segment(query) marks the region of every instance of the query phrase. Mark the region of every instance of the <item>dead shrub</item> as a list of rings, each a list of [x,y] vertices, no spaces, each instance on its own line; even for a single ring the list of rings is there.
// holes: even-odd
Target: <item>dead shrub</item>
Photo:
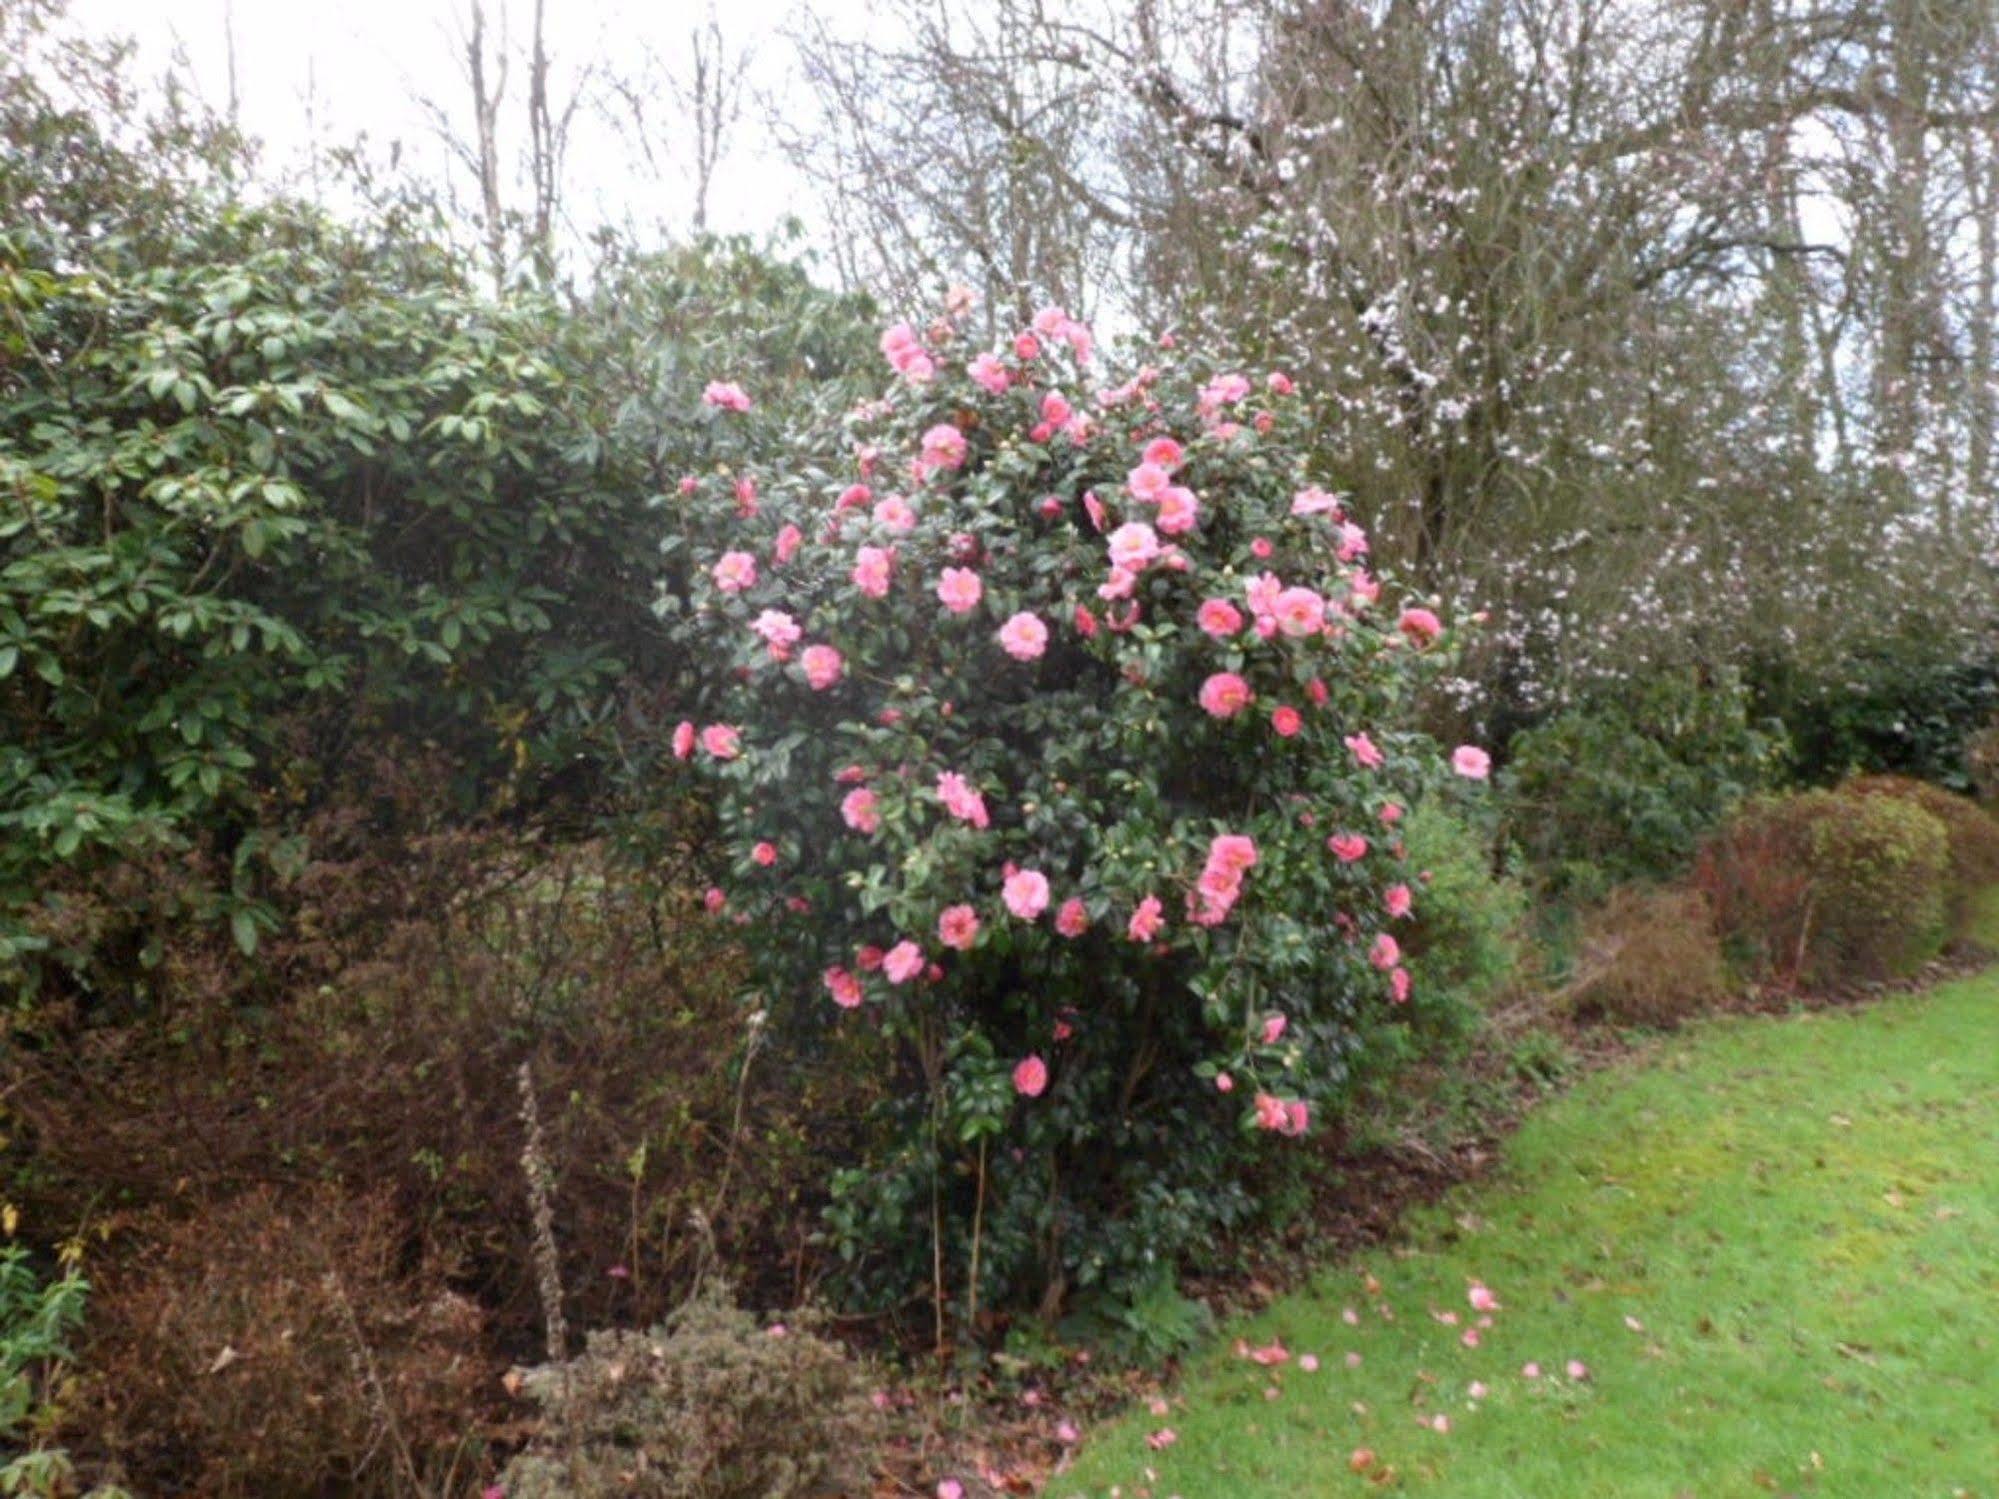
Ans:
[[[580,1357],[523,1372],[519,1386],[544,1412],[543,1433],[529,1451],[510,1462],[501,1484],[509,1499],[767,1499],[867,1492],[867,1457],[882,1436],[861,1369],[839,1346],[815,1334],[808,1318],[762,1328],[719,1287],[710,1285],[651,1332],[592,1332]]]
[[[1568,991],[1577,1011],[1628,1024],[1669,1027],[1713,1008],[1729,994],[1730,978],[1705,897],[1698,891],[1674,887],[1623,886],[1613,892],[1604,906],[1585,919],[1577,974]]]
[[[469,1299],[448,1290],[433,1266],[403,1270],[404,1241],[385,1197],[316,1189],[287,1196],[264,1189],[139,1226],[146,1246],[136,1257],[96,1272],[84,1344],[79,1455],[102,1459],[119,1481],[145,1493],[260,1496],[455,1493],[472,1476],[475,1454],[468,1449],[468,1413],[492,1401],[500,1370],[479,1355],[481,1313]]]

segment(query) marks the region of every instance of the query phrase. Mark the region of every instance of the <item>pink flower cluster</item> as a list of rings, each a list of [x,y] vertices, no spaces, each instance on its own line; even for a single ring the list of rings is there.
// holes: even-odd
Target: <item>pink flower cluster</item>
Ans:
[[[1212,839],[1205,867],[1188,896],[1188,917],[1194,924],[1211,927],[1219,925],[1226,919],[1240,895],[1244,874],[1258,862],[1258,851],[1252,837],[1238,834],[1224,834]]]

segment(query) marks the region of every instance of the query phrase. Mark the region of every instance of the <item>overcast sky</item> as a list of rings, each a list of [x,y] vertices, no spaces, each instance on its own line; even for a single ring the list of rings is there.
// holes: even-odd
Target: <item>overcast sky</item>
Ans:
[[[179,56],[205,97],[220,109],[229,96],[228,40],[233,19],[240,124],[266,144],[266,167],[280,173],[304,169],[316,136],[323,149],[364,135],[380,151],[399,141],[405,160],[434,175],[445,160],[435,126],[420,101],[428,96],[469,117],[460,51],[465,0],[339,0],[318,4],[290,0],[72,0],[71,18],[100,33],[129,35],[138,42],[141,71],[158,74]],[[686,67],[689,31],[716,13],[730,49],[749,48],[751,97],[710,200],[711,228],[763,234],[791,214],[815,223],[808,187],[768,143],[762,99],[783,99],[791,89],[791,46],[783,33],[798,0],[549,0],[547,26],[558,91],[570,66],[595,58],[641,73],[648,48],[675,68]],[[658,176],[608,126],[579,118],[569,163],[573,214],[685,232],[692,204],[685,147],[670,147],[666,175]],[[867,24],[868,0],[813,0],[813,10],[844,27]],[[509,10],[517,35],[524,34],[533,0],[486,0],[490,26],[501,9]],[[526,88],[519,66],[509,86],[509,105],[517,110]]]

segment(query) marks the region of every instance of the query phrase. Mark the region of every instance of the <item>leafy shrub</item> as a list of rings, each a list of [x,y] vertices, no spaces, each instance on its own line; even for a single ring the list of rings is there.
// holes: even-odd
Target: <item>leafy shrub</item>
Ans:
[[[1684,868],[1700,838],[1743,797],[1774,784],[1783,771],[1787,755],[1781,728],[1751,721],[1746,697],[1737,684],[1668,676],[1654,680],[1630,699],[1572,710],[1513,737],[1501,783],[1506,800],[1509,833],[1530,862],[1554,887],[1588,894],[1607,883],[1668,876]]]
[[[0,1494],[38,1499],[78,1493],[76,1473],[68,1451],[51,1443],[64,1413],[65,1398],[73,1378],[71,1336],[82,1321],[88,1283],[72,1265],[46,1281],[38,1275],[25,1247],[11,1243],[0,1247]],[[129,1499],[120,1489],[102,1486],[91,1489],[89,1499]]]
[[[220,1494],[419,1493],[466,1462],[467,1418],[499,1372],[478,1354],[481,1313],[472,1302],[447,1290],[436,1266],[406,1272],[396,1218],[384,1195],[317,1190],[290,1198],[262,1189],[149,1225],[147,1252],[101,1277],[85,1348],[86,1391],[78,1416],[79,1433],[144,1493],[170,1488]]]
[[[1898,776],[1877,775],[1854,778],[1838,788],[1842,794],[1852,796],[1888,796],[1918,806],[1945,825],[1949,850],[1947,903],[1952,931],[1960,931],[1976,898],[1999,879],[1999,821],[1968,798],[1926,782]]]
[[[792,1496],[866,1491],[868,1455],[880,1432],[859,1366],[802,1320],[761,1326],[712,1285],[650,1332],[591,1332],[582,1356],[525,1372],[520,1389],[542,1409],[543,1429],[530,1451],[509,1462],[501,1485],[509,1499],[783,1499]]]
[[[1667,1027],[1709,1010],[1728,993],[1729,976],[1705,898],[1698,891],[1669,887],[1626,886],[1614,891],[1608,901],[1585,919],[1577,975],[1567,990],[1578,1011],[1629,1024]]]
[[[1405,1010],[1398,936],[1410,877],[1393,824],[1441,770],[1432,744],[1398,727],[1411,687],[1449,647],[1434,616],[1377,604],[1362,533],[1301,472],[1296,404],[1279,376],[1260,410],[1248,379],[1180,362],[1109,386],[1087,378],[1088,331],[1051,309],[999,355],[962,348],[955,322],[891,330],[883,345],[906,379],[856,414],[823,461],[804,444],[787,473],[689,486],[689,532],[703,559],[693,597],[668,603],[715,686],[677,733],[677,749],[714,779],[728,868],[710,903],[749,927],[759,1003],[796,1030],[875,1028],[897,1049],[893,1089],[866,1162],[834,1176],[831,1226],[863,1292],[883,1306],[922,1292],[974,1308],[1061,1301],[1093,1286],[1129,1287],[1254,1215],[1259,1137],[1303,1132],[1314,1109],[1336,1105]],[[1463,771],[1483,776],[1484,755],[1464,749]]]
[[[1750,970],[1779,984],[1877,979],[1905,973],[1936,951],[1945,931],[1949,836],[1943,824],[1920,807],[1894,798],[1814,791],[1752,803],[1704,844],[1696,869],[1696,883],[1708,898],[1724,943],[1739,953]]]
[[[1504,990],[1516,978],[1522,959],[1529,897],[1516,880],[1495,872],[1491,850],[1468,822],[1433,802],[1417,806],[1406,823],[1406,859],[1416,869],[1421,902],[1405,945],[1410,970],[1417,982],[1413,1003],[1419,1005],[1445,999],[1463,1006],[1474,1005]]]

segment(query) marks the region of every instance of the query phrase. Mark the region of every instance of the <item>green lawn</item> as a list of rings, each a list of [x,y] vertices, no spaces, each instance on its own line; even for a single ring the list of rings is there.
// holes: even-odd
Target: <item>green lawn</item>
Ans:
[[[1509,1143],[1501,1173],[1413,1223],[1408,1247],[1343,1268],[1235,1330],[1194,1367],[1164,1416],[1143,1410],[1096,1435],[1048,1493],[1234,1499],[1397,1492],[1467,1499],[1607,1499],[1803,1495],[1880,1499],[1999,1494],[1999,970],[1860,1011],[1712,1023],[1674,1038],[1645,1066],[1600,1073],[1537,1113]],[[1471,1282],[1486,1283],[1503,1303],[1477,1349],[1461,1346]],[[1266,1369],[1231,1351],[1237,1335],[1258,1346],[1280,1339],[1292,1362]],[[1366,1477],[1349,1471],[1349,1455],[1363,1446],[1377,1455]],[[1155,1451],[1146,1439],[1165,1428],[1176,1440]],[[1588,1365],[1582,1380],[1563,1372],[1571,1358]],[[1420,1423],[1445,1415],[1445,1433]]]

